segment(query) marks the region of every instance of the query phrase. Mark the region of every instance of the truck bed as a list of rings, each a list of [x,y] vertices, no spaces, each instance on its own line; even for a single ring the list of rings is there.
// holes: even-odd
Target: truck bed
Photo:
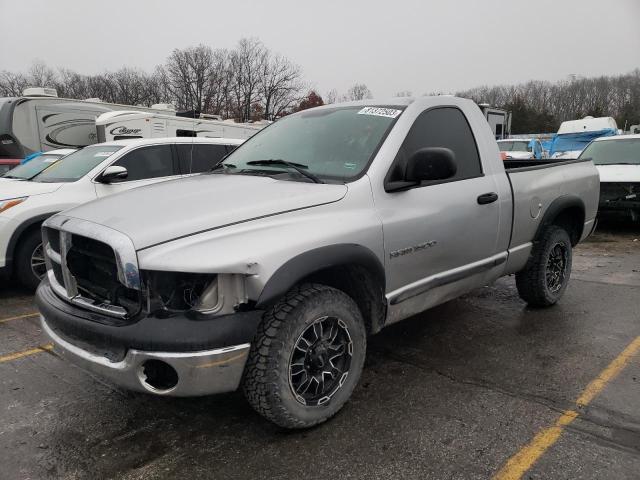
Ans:
[[[564,161],[550,160],[509,160],[504,162],[507,176],[511,185],[513,200],[513,216],[511,240],[509,246],[511,252],[508,269],[515,272],[524,266],[529,253],[531,242],[545,214],[553,202],[569,199],[584,203],[586,215],[584,229],[581,238],[588,234],[595,218],[599,197],[599,177],[593,164],[589,159]]]

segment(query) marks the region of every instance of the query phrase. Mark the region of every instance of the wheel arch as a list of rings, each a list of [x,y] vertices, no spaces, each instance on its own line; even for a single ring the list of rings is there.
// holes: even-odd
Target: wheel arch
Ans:
[[[383,265],[376,255],[369,248],[356,244],[335,244],[314,249],[293,257],[276,270],[264,286],[256,304],[256,308],[267,309],[295,285],[305,282],[321,283],[343,291],[355,301],[361,311],[368,333],[375,333],[382,328],[386,316],[385,283],[385,273]]]
[[[534,237],[534,242],[539,241],[548,227],[554,225],[564,228],[568,233],[573,247],[579,242],[583,232],[585,217],[585,205],[582,199],[574,195],[565,195],[554,200],[549,206],[544,214]]]
[[[13,232],[8,243],[6,255],[6,262],[8,267],[13,268],[13,265],[18,244],[21,237],[36,228],[39,228],[46,219],[60,212],[52,212],[50,213],[37,215],[22,222]]]

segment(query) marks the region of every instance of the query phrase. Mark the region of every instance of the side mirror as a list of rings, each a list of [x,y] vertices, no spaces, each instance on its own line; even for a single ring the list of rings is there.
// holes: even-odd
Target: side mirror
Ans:
[[[115,182],[126,179],[128,176],[128,172],[126,168],[121,166],[115,166],[113,165],[106,168],[103,172],[99,178],[99,181],[103,183],[110,183]]]
[[[438,147],[430,147],[417,150],[409,159],[407,164],[405,176],[405,181],[418,183],[424,181],[431,181],[444,180],[453,177],[457,171],[454,152],[448,148]]]

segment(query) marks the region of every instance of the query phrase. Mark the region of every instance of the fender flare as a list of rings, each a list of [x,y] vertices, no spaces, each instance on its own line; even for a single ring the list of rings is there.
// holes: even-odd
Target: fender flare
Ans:
[[[7,268],[11,268],[13,263],[15,250],[16,250],[18,241],[24,232],[35,225],[40,224],[50,217],[60,212],[53,212],[46,214],[40,214],[22,222],[13,232],[7,245],[7,250],[5,255]]]
[[[565,195],[554,199],[546,210],[538,227],[534,236],[534,242],[540,241],[545,231],[553,222],[562,211],[571,208],[578,208],[582,213],[582,219],[580,223],[581,230],[578,232],[576,243],[581,238],[584,227],[584,220],[586,212],[584,201],[576,195]]]
[[[378,257],[369,248],[356,244],[335,244],[307,251],[292,258],[278,268],[268,280],[261,292],[256,304],[256,308],[263,308],[273,303],[304,278],[316,272],[332,267],[353,264],[364,267],[374,275],[376,281],[379,282],[385,292],[385,272],[384,267]]]

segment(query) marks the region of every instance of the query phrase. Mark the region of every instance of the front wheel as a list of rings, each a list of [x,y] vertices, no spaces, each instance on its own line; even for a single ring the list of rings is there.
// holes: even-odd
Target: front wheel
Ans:
[[[293,289],[265,315],[258,329],[248,358],[243,384],[244,393],[248,401],[257,412],[278,425],[287,428],[307,428],[325,421],[337,413],[349,398],[359,379],[364,363],[366,347],[366,330],[358,307],[350,297],[341,291],[324,285],[306,284]]]
[[[21,238],[16,254],[15,273],[20,283],[27,288],[35,290],[46,273],[46,267],[41,234],[39,229],[30,232],[25,237]]]
[[[525,268],[516,274],[516,284],[520,297],[533,307],[546,307],[555,304],[562,296],[567,287],[571,272],[572,262],[572,245],[568,233],[562,228],[555,226],[551,226],[545,232],[540,241],[535,244],[530,258]]]

